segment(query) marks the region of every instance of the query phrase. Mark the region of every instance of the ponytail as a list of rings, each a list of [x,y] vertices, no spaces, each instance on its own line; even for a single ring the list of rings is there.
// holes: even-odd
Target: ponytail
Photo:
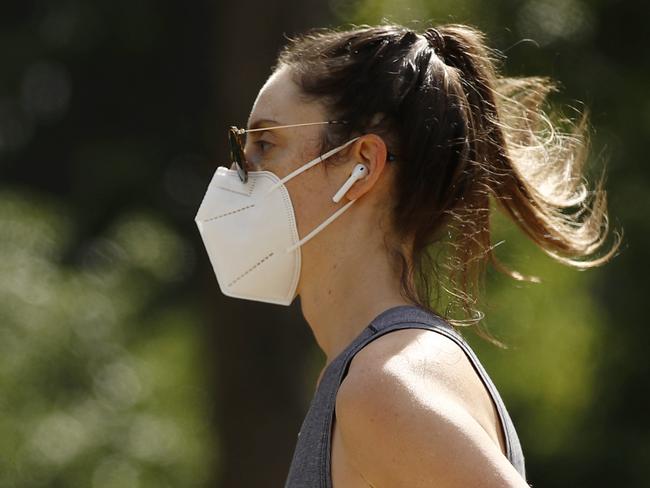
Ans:
[[[304,95],[327,101],[332,117],[350,121],[328,132],[328,144],[338,144],[352,133],[375,132],[383,137],[398,156],[395,184],[395,203],[392,219],[398,242],[392,248],[401,270],[403,295],[432,311],[432,283],[445,289],[451,299],[449,307],[460,306],[469,321],[450,318],[450,307],[443,315],[453,324],[479,323],[484,314],[474,307],[483,290],[487,262],[491,262],[497,270],[517,280],[540,281],[536,276],[525,276],[501,263],[492,250],[490,226],[490,197],[548,255],[562,263],[582,269],[602,265],[614,256],[621,242],[622,232],[610,250],[601,257],[589,258],[603,246],[609,230],[603,174],[593,191],[588,191],[582,175],[588,152],[586,111],[570,132],[560,132],[540,107],[556,86],[546,77],[507,78],[497,74],[498,52],[488,49],[483,32],[467,25],[448,24],[425,30],[421,35],[401,26],[387,25],[338,32],[328,29],[311,32],[291,41],[280,54],[278,65],[289,65]],[[449,256],[441,263],[434,257],[432,244],[448,244]],[[438,264],[444,268],[450,287],[446,288],[438,277]],[[479,328],[479,334],[498,346],[506,346]],[[399,242],[411,242],[408,257],[402,253]],[[375,124],[377,113],[386,115]]]
[[[516,280],[539,282],[539,277],[525,276],[508,268],[497,259],[490,244],[488,195],[492,195],[498,204],[511,218],[545,253],[561,263],[583,269],[602,265],[613,257],[621,243],[622,231],[607,253],[594,259],[584,259],[600,249],[608,235],[609,225],[603,175],[592,192],[587,190],[582,174],[588,151],[587,116],[585,111],[571,133],[560,133],[540,107],[547,94],[558,89],[552,80],[543,77],[515,78],[497,77],[495,70],[495,59],[491,58],[482,32],[467,26],[452,24],[436,29],[428,29],[424,34],[431,48],[437,51],[450,69],[455,70],[466,94],[470,137],[475,163],[482,167],[474,191],[469,191],[464,206],[455,210],[458,234],[455,244],[460,267],[451,271],[461,274],[458,284],[462,290],[467,290],[484,276],[480,264],[470,265],[473,256],[485,254],[496,269]],[[565,214],[564,210],[576,206],[577,212]],[[551,131],[548,138],[543,137],[543,129]]]

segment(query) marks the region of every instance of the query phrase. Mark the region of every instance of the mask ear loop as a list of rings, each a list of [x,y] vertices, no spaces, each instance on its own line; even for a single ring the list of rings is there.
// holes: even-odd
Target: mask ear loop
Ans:
[[[338,152],[354,142],[362,136],[357,136],[344,144],[327,152],[312,160],[290,173],[273,185],[270,188],[263,196],[264,198],[287,181],[301,173],[307,170]],[[312,238],[350,207],[350,205],[356,200],[352,200],[339,209],[314,229],[305,237],[293,245],[287,248],[286,251],[288,253],[301,246]]]
[[[309,234],[299,241],[286,249],[287,254],[292,251],[301,246],[317,235],[320,231],[328,225],[349,208],[356,200],[352,200],[339,209],[309,233]]]
[[[349,208],[356,200],[356,199],[347,203],[315,228],[308,234],[296,243],[286,249],[286,253],[289,253],[303,245],[318,234],[323,229],[337,218]],[[286,176],[270,189],[271,191],[298,174],[310,168],[356,141],[361,136],[357,136],[344,144],[327,152],[321,156],[307,163],[293,172]]]

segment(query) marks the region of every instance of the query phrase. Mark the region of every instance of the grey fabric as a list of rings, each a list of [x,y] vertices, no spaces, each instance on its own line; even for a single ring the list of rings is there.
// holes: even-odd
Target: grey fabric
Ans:
[[[304,488],[309,487],[332,488],[331,471],[331,434],[336,396],[340,384],[347,373],[350,361],[358,351],[373,340],[390,331],[408,328],[428,329],[443,334],[456,342],[465,352],[494,400],[504,428],[508,459],[525,480],[525,466],[523,453],[516,430],[505,406],[495,386],[474,352],[460,334],[445,320],[419,307],[403,305],[388,309],[376,317],[327,367],[323,373],[300,429],[296,445],[284,488]]]

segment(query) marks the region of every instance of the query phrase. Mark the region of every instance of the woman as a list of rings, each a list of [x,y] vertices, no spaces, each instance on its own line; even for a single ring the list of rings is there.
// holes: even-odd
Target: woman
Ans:
[[[247,130],[231,128],[232,168],[219,167],[195,218],[223,292],[229,296],[286,305],[299,295],[303,313],[327,359],[299,435],[285,487],[527,487],[523,454],[515,429],[497,390],[470,347],[452,325],[463,323],[434,310],[434,285],[477,321],[474,304],[487,260],[516,279],[525,278],[496,261],[490,242],[489,207],[490,195],[545,252],[564,263],[580,267],[596,266],[611,258],[619,243],[600,259],[580,260],[601,248],[607,233],[606,201],[601,179],[589,206],[581,171],[585,158],[584,117],[572,135],[558,132],[538,107],[553,86],[547,78],[501,78],[481,32],[467,25],[449,24],[418,33],[396,24],[347,30],[315,30],[288,42],[253,105]],[[434,250],[446,249],[445,276],[438,276]],[[576,207],[581,211],[565,215],[566,207]]]

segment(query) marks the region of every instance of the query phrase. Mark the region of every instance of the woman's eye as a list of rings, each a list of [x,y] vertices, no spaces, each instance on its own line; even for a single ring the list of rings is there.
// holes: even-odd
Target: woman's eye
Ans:
[[[269,149],[272,145],[272,144],[266,141],[262,140],[259,140],[255,142],[255,144],[260,151],[263,152],[264,152]]]

